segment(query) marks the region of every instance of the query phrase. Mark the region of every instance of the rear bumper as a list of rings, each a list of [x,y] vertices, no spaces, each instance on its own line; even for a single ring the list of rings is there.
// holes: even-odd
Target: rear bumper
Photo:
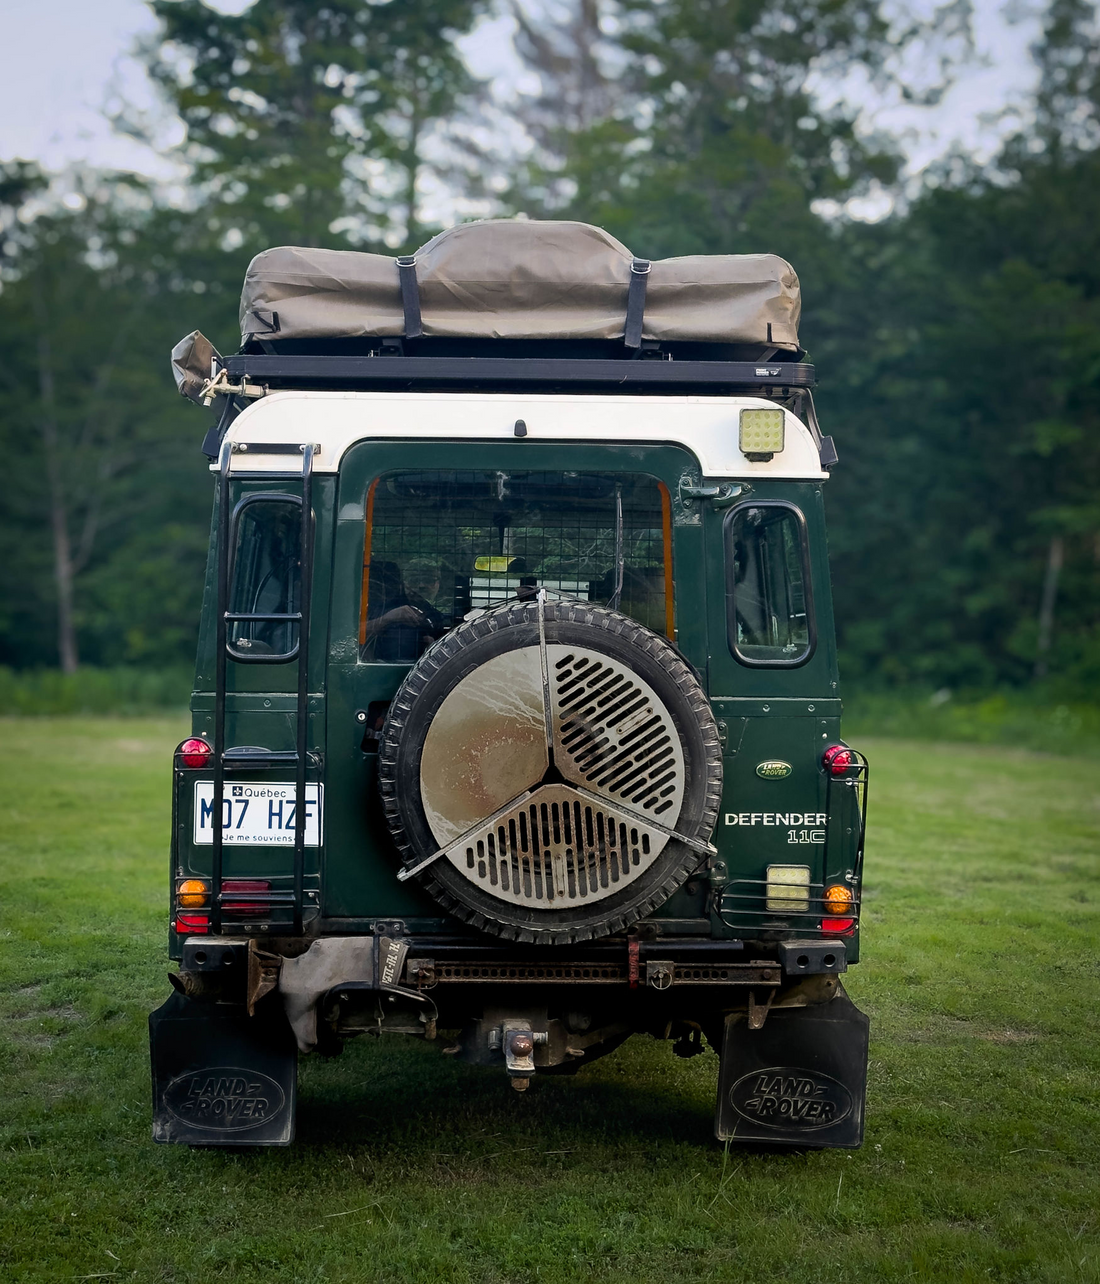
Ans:
[[[316,1046],[323,1020],[336,1031],[356,1029],[368,1013],[386,1012],[385,1019],[371,1018],[378,1030],[433,1035],[436,1028],[457,1028],[486,1009],[588,1010],[604,1019],[614,1012],[634,1030],[656,1030],[674,1022],[690,1021],[717,1038],[725,1014],[744,1011],[756,1029],[772,1008],[819,1003],[834,997],[846,964],[843,941],[793,941],[770,947],[734,949],[727,942],[624,938],[571,949],[523,948],[490,942],[377,934],[325,937],[312,941],[277,939],[260,944],[254,939],[194,937],[184,941],[181,970],[173,981],[184,994],[242,1004],[249,1012],[272,991],[281,1001],[303,1053]]]
[[[440,987],[519,986],[593,986],[662,991],[675,987],[777,986],[812,975],[839,975],[847,970],[847,942],[841,939],[816,939],[753,943],[678,938],[649,940],[627,938],[572,948],[518,947],[492,941],[380,932],[368,935],[318,937],[315,941],[202,936],[185,938],[181,953],[181,971],[209,977],[245,976],[250,953],[295,958],[315,952],[313,947],[324,943],[322,952],[329,954],[338,944],[360,971],[374,971],[381,943],[395,941],[401,945],[399,970],[388,975],[387,983],[425,992]]]

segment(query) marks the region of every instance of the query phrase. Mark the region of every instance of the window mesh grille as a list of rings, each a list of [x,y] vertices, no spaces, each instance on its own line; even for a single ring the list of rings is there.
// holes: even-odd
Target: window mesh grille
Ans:
[[[535,593],[540,588],[588,602],[612,605],[617,583],[616,552],[621,539],[623,570],[619,609],[658,632],[666,632],[666,493],[656,479],[642,475],[545,472],[421,471],[384,475],[372,487],[364,568],[364,607],[360,638],[364,660],[413,663],[432,640],[462,621],[469,612]]]

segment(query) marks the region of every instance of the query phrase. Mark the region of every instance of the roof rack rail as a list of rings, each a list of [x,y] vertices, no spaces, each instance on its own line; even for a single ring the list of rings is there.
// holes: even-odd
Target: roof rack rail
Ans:
[[[751,392],[760,395],[766,390],[812,388],[815,383],[814,365],[803,362],[692,360],[629,360],[533,357],[481,357],[370,355],[239,354],[218,359],[232,384],[247,380],[274,388],[344,389],[351,388],[466,388],[482,390],[522,387],[616,388],[626,392],[649,391]]]

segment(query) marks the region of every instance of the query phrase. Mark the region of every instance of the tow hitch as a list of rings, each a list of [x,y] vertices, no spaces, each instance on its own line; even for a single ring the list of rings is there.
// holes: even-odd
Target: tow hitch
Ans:
[[[505,1020],[499,1028],[489,1031],[488,1046],[492,1051],[503,1051],[506,1070],[513,1088],[519,1092],[526,1091],[535,1072],[534,1051],[536,1045],[547,1045],[549,1036],[546,1031],[531,1031],[528,1023],[521,1021]]]

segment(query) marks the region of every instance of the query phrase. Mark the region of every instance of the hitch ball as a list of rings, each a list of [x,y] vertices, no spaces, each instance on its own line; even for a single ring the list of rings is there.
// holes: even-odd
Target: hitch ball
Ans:
[[[517,1091],[525,1091],[536,1070],[533,1055],[536,1046],[548,1043],[548,1032],[532,1031],[525,1023],[505,1021],[497,1033],[498,1045],[503,1051],[507,1073]],[[491,1039],[490,1046],[495,1041]]]
[[[511,1054],[518,1059],[528,1058],[532,1055],[534,1047],[534,1040],[531,1034],[524,1032],[517,1032],[511,1036],[509,1041]]]

